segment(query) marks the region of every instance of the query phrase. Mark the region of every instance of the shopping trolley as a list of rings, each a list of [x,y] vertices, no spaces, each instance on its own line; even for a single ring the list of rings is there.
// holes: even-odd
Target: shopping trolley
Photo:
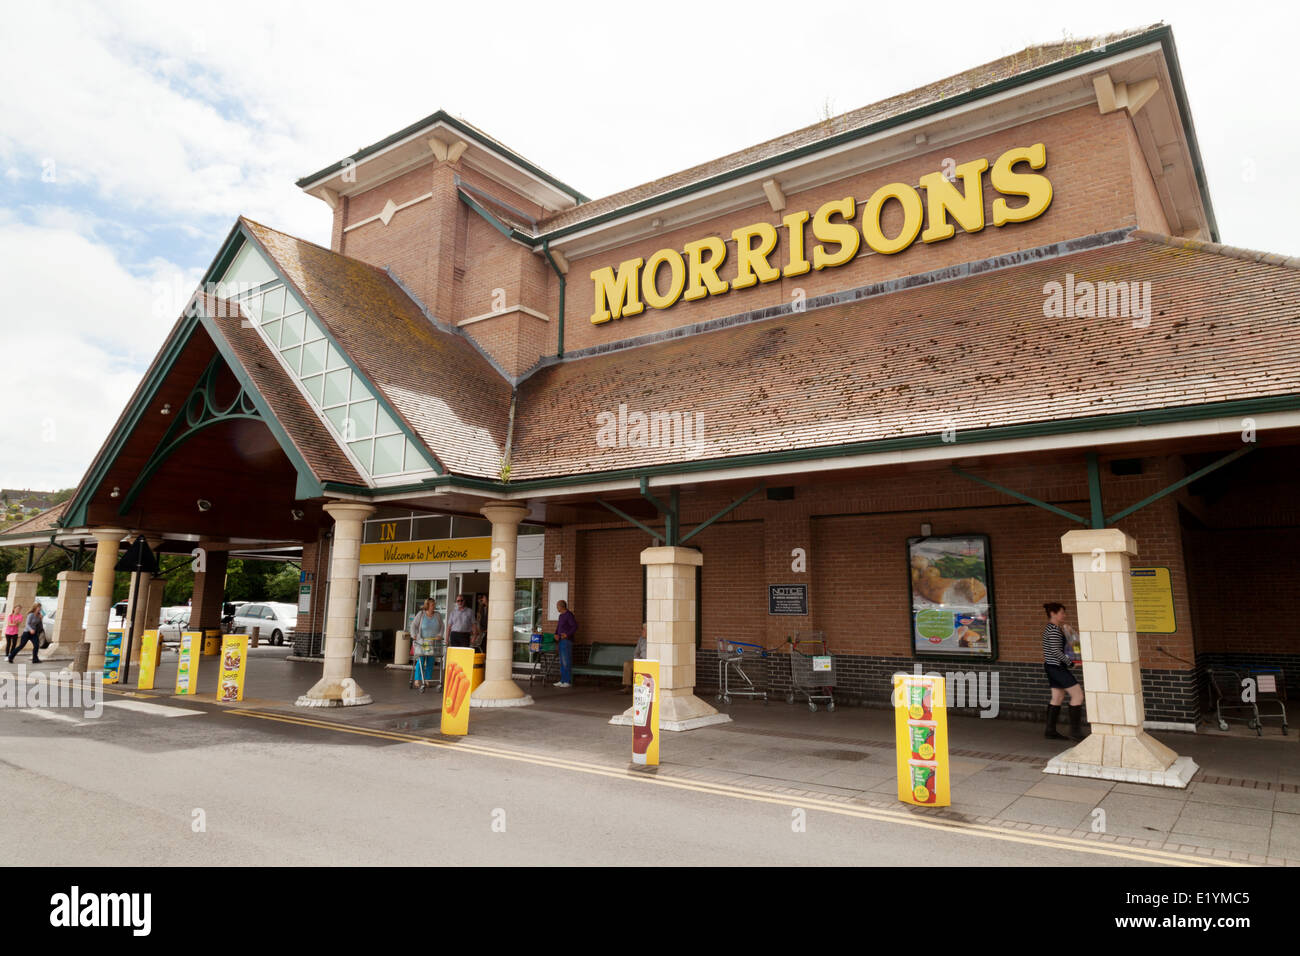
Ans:
[[[1289,733],[1285,707],[1285,685],[1283,672],[1275,669],[1252,670],[1247,676],[1254,682],[1253,694],[1249,695],[1245,693],[1246,684],[1238,672],[1221,669],[1210,669],[1209,676],[1214,699],[1215,715],[1220,730],[1228,731],[1228,720],[1244,720],[1248,728],[1255,730],[1258,736],[1262,736],[1263,722],[1260,711],[1261,705],[1267,710],[1275,708],[1281,713],[1283,735]],[[1242,717],[1226,716],[1234,712],[1247,712],[1249,716]]]
[[[409,687],[414,688],[416,683],[420,681],[434,684],[434,689],[439,690],[442,686],[442,674],[441,669],[445,656],[445,646],[443,640],[439,639],[432,643],[432,654],[425,656],[413,654],[413,664]],[[421,686],[420,693],[424,692],[425,688]]]
[[[832,692],[835,685],[834,659],[828,652],[823,631],[797,633],[793,638],[789,638],[790,652],[791,691],[787,696],[787,703],[793,703],[798,695],[806,698],[810,711],[817,712],[817,701],[825,702],[827,711],[832,713],[835,706]]]
[[[758,698],[766,702],[768,697],[768,691],[759,689],[743,669],[746,663],[752,664],[769,656],[768,650],[760,645],[745,642],[727,641],[722,638],[717,638],[719,661],[719,690],[716,700],[729,704],[732,697]],[[731,681],[734,677],[743,682],[741,689],[731,689]]]

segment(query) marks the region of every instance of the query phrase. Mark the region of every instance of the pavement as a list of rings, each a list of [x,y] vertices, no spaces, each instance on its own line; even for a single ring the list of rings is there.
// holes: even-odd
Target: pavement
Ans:
[[[948,718],[952,805],[948,808],[908,808],[896,799],[893,714],[889,709],[839,706],[833,713],[781,702],[735,701],[724,709],[734,722],[662,737],[658,782],[686,787],[710,787],[815,806],[853,808],[854,812],[905,812],[976,830],[1022,831],[1039,839],[1055,836],[1080,846],[1086,840],[1152,854],[1151,860],[1300,866],[1300,749],[1295,732],[1284,738],[1274,723],[1264,737],[1158,732],[1152,735],[1201,767],[1186,790],[1043,774],[1045,762],[1068,745],[1043,739],[1041,724],[1006,719]],[[540,760],[563,763],[590,773],[628,773],[630,754],[629,729],[608,724],[632,699],[608,681],[558,689],[516,677],[536,701],[531,707],[471,710],[469,743],[517,761]],[[439,735],[440,694],[409,689],[409,671],[354,664],[353,676],[376,703],[352,708],[303,709],[291,703],[319,677],[320,663],[286,660],[287,649],[264,647],[251,651],[244,702],[222,706],[246,716],[337,734],[386,735],[394,741],[452,741]],[[215,704],[216,658],[203,658],[196,695],[180,699],[171,694],[176,668],[174,652],[166,652],[158,671],[157,690],[140,691],[126,684],[108,688],[111,697]],[[61,664],[41,664],[32,671],[53,671]]]

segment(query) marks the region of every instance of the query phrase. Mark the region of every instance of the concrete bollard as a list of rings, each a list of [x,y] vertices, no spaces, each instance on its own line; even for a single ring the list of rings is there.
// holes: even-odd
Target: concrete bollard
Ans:
[[[88,659],[90,651],[90,644],[87,642],[80,642],[76,647],[72,668],[73,673],[86,673],[88,666]]]
[[[259,646],[260,636],[260,626],[254,626],[251,630],[251,647],[255,648]]]
[[[411,663],[410,655],[411,641],[410,635],[406,631],[400,630],[396,634],[395,657],[394,663],[398,665],[405,665]]]

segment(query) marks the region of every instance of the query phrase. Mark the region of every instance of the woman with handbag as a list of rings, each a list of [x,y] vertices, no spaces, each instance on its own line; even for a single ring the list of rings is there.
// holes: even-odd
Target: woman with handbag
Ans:
[[[8,663],[13,663],[15,657],[30,640],[33,645],[32,660],[33,664],[41,662],[38,656],[40,641],[40,636],[43,631],[43,616],[41,612],[41,604],[37,602],[26,617],[25,626],[20,642],[8,655]]]
[[[1051,739],[1068,739],[1057,731],[1056,726],[1062,704],[1067,693],[1069,697],[1069,738],[1077,741],[1085,738],[1082,726],[1084,696],[1080,685],[1070,670],[1074,662],[1066,632],[1073,633],[1065,622],[1066,614],[1064,606],[1056,601],[1043,604],[1048,620],[1042,635],[1044,666],[1050,689],[1050,700],[1044,737]]]
[[[7,658],[13,653],[18,642],[18,635],[24,621],[23,606],[15,605],[6,618],[4,634],[5,638],[5,654]]]

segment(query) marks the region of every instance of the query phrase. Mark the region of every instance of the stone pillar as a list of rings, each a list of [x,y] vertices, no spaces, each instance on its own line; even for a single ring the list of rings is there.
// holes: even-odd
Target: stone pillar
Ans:
[[[83,622],[85,618],[89,587],[93,576],[90,572],[66,570],[57,575],[59,583],[59,604],[54,633],[51,637],[52,644],[44,653],[51,660],[69,660],[74,659],[77,646],[84,640]]]
[[[497,502],[484,505],[480,511],[492,524],[492,540],[484,682],[471,693],[471,707],[496,707],[529,705],[534,701],[512,679],[513,657],[513,634],[518,526],[529,510],[525,505],[511,502]]]
[[[141,647],[143,643],[143,634],[145,630],[158,627],[159,623],[161,604],[165,581],[149,573],[132,573],[131,578],[131,588],[128,592],[128,597],[135,596],[135,606],[128,609],[132,622],[132,643],[130,659],[133,664],[138,663],[141,657]],[[160,538],[147,538],[146,542],[155,555],[162,542]]]
[[[696,568],[703,564],[703,555],[696,551],[679,547],[650,547],[641,552],[640,561],[647,568],[647,659],[660,661],[660,728],[666,731],[682,731],[732,720],[694,695],[695,673],[695,645],[697,602],[695,587]],[[612,724],[631,724],[631,707],[626,712],[611,719]]]
[[[42,575],[34,572],[15,572],[9,574],[6,579],[8,584],[7,600],[6,609],[12,609],[17,606],[22,606],[24,616],[30,612],[35,600]],[[48,611],[48,608],[42,608],[43,613]]]
[[[205,571],[195,573],[188,630],[195,631],[220,628],[224,601],[224,592],[228,561],[228,551],[205,550]],[[201,541],[198,547],[206,547]]]
[[[1145,715],[1130,577],[1130,558],[1138,555],[1135,539],[1118,529],[1074,530],[1062,536],[1062,551],[1073,558],[1086,711],[1092,731],[1088,738],[1048,762],[1045,772],[1184,788],[1198,768],[1193,760],[1179,755],[1147,734],[1142,727]]]
[[[346,706],[372,703],[372,698],[364,693],[351,676],[359,586],[359,562],[364,520],[376,510],[373,506],[351,502],[330,502],[323,509],[334,521],[333,550],[330,567],[330,588],[325,627],[323,676],[310,690],[296,701],[297,706],[310,707]]]
[[[87,663],[88,673],[102,672],[103,668],[110,611],[112,607],[116,565],[122,539],[126,532],[122,529],[99,529],[94,532],[96,540],[96,553],[87,613],[84,640],[90,645]]]

